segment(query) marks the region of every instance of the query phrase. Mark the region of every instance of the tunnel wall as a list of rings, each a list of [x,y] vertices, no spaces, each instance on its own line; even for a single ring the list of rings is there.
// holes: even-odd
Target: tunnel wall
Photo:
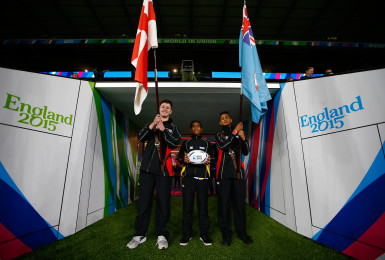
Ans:
[[[385,153],[384,149],[385,133],[385,86],[385,69],[377,70],[296,81],[284,84],[269,105],[269,110],[258,125],[253,123],[251,134],[251,153],[248,159],[247,178],[248,192],[246,202],[296,232],[356,258],[366,258],[373,259],[385,254]]]
[[[94,83],[86,81],[12,70],[0,68],[0,194],[0,259],[13,258],[75,233],[130,203],[135,199],[136,183],[137,127],[127,118],[117,110],[94,89]]]

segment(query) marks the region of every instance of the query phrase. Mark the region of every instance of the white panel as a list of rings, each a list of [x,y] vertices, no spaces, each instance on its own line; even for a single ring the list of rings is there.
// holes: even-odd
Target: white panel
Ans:
[[[87,142],[82,181],[80,198],[79,205],[78,216],[76,226],[76,232],[86,227],[87,223],[87,214],[89,199],[91,182],[92,170],[94,155],[95,142],[98,129],[98,119],[95,104],[93,100],[91,109],[90,122],[88,129]]]
[[[283,136],[279,136],[279,128],[282,127],[282,124],[278,124],[279,119],[277,119],[276,127],[274,136],[271,162],[270,181],[270,203],[270,207],[284,214],[285,214],[285,202],[283,185],[282,170],[283,170],[281,164],[280,140]]]
[[[94,153],[93,164],[92,169],[91,184],[89,200],[88,213],[92,213],[93,212],[104,208],[105,204],[105,183],[103,155],[101,141],[99,126],[97,129],[96,141]]]
[[[313,138],[303,140],[303,145],[311,209],[312,220],[312,224],[320,228],[324,228],[341,209],[353,193],[364,177],[369,169],[381,148],[380,143],[377,126],[371,126]]]
[[[312,236],[310,212],[308,197],[307,186],[304,164],[303,157],[302,147],[299,128],[297,112],[295,100],[294,89],[292,84],[286,84],[282,92],[281,96],[285,119],[289,156],[291,172],[294,204],[296,220],[297,232],[305,236],[310,237]]]
[[[99,209],[101,210],[98,210],[89,214],[87,217],[87,226],[88,226],[104,218],[104,209]]]
[[[284,110],[282,102],[279,107],[277,116],[276,125],[276,129],[274,137],[275,138],[274,142],[273,151],[277,156],[277,158],[273,158],[272,161],[280,170],[279,174],[273,174],[276,172],[272,166],[272,174],[271,183],[275,183],[274,179],[278,177],[282,179],[279,182],[281,185],[276,185],[277,189],[271,188],[271,205],[273,209],[279,208],[275,206],[275,201],[279,199],[282,205],[284,211],[279,212],[274,210],[269,211],[271,217],[292,230],[296,231],[295,215],[294,208],[294,202],[290,167],[288,145],[286,131],[286,126],[284,120]],[[282,192],[277,191],[281,186]],[[276,194],[282,194],[281,197],[276,196]]]
[[[380,133],[381,143],[384,144],[385,140],[385,123],[383,124],[379,124],[378,127]]]
[[[63,192],[66,169],[70,143],[70,138],[29,130],[11,126],[5,126],[0,124],[0,160],[12,179],[31,205],[49,224],[53,226],[58,224]]]
[[[0,123],[61,135],[70,137],[72,134],[72,129],[80,81],[71,79],[33,73],[0,68]],[[33,117],[33,113],[40,116]],[[59,115],[59,122],[55,118]]]
[[[75,233],[76,221],[78,213],[82,176],[84,164],[86,143],[87,141],[88,130],[90,119],[91,106],[93,101],[93,94],[88,82],[84,81],[81,81],[81,85],[76,112],[74,123],[74,127],[71,146],[66,181],[59,231],[64,235],[67,236]]]
[[[385,73],[385,69],[376,70],[330,77],[326,77],[305,81],[301,81],[295,82],[295,92],[301,129],[301,134],[302,138],[324,134],[353,128],[363,126],[385,122],[385,101],[385,93],[384,89]],[[312,124],[316,118],[309,119],[313,116],[318,117],[317,123]],[[319,120],[323,121],[319,126]]]

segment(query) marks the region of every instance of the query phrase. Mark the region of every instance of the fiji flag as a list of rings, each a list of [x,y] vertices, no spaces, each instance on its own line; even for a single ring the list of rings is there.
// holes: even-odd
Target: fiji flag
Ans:
[[[243,11],[243,24],[240,32],[239,45],[239,64],[242,69],[242,93],[251,101],[252,121],[258,124],[261,116],[267,111],[267,101],[271,99],[269,91],[262,71],[256,47],[255,42],[246,8],[244,4]]]

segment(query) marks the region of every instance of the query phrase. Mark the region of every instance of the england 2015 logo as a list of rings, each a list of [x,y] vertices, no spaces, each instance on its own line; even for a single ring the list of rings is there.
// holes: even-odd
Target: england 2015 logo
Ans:
[[[7,93],[7,98],[3,108],[6,109],[17,112],[21,118],[17,122],[33,126],[39,128],[47,129],[52,132],[56,131],[57,125],[64,124],[68,125],[72,125],[73,121],[73,115],[71,114],[67,117],[53,112],[49,110],[47,106],[40,107],[38,106],[34,107],[30,104],[22,102],[20,97]]]
[[[339,129],[343,127],[345,123],[344,124],[344,119],[348,114],[359,111],[364,109],[361,98],[361,96],[357,96],[353,102],[349,105],[343,105],[337,108],[330,109],[327,107],[324,108],[322,112],[316,115],[308,116],[307,114],[300,116],[300,120],[301,128],[310,126],[313,133],[327,131],[325,130],[336,128],[334,129]]]

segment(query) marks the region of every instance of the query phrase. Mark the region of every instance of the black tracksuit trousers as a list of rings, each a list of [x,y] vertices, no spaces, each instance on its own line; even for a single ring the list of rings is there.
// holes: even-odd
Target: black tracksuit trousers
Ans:
[[[200,180],[193,177],[184,177],[182,181],[183,181],[183,223],[182,225],[183,235],[192,235],[192,231],[194,210],[194,207],[195,191],[197,196],[198,221],[198,225],[200,229],[200,235],[208,235],[209,230],[210,222],[208,214],[208,179],[204,179]]]
[[[223,236],[231,236],[231,209],[232,207],[235,230],[237,234],[242,235],[246,233],[246,225],[245,202],[245,180],[241,179],[241,180],[229,178],[230,179],[221,179],[217,180],[218,206],[218,224]]]
[[[138,236],[145,236],[149,228],[153,200],[154,194],[154,190],[156,187],[157,193],[156,198],[155,221],[155,232],[157,236],[163,235],[167,238],[169,237],[169,233],[167,230],[167,224],[170,218],[170,206],[171,192],[172,180],[170,176],[162,176],[141,172],[139,178],[139,190],[138,213],[135,224],[136,234]]]

